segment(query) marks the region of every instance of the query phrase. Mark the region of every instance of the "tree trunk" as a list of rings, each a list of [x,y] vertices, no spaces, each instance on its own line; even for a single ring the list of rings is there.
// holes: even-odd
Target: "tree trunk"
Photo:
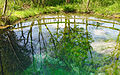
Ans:
[[[42,0],[42,6],[44,7],[45,0]]]
[[[7,5],[7,0],[5,0],[4,7],[2,15],[4,15],[6,13]]]
[[[88,0],[87,5],[87,11],[89,11],[89,8],[90,0]]]
[[[66,0],[66,3],[69,3],[70,1],[71,0]]]

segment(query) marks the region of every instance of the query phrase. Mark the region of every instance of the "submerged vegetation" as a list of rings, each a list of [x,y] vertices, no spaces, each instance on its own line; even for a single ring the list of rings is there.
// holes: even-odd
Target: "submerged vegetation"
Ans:
[[[22,18],[26,18],[40,14],[53,13],[65,12],[70,13],[70,12],[87,13],[93,13],[99,15],[106,16],[115,17],[119,18],[120,14],[119,13],[120,1],[118,0],[0,0],[0,5],[1,3],[0,10],[1,8],[0,13],[0,14],[2,18],[3,21],[6,20],[6,22],[10,22],[6,24],[11,24],[17,20],[21,19]]]

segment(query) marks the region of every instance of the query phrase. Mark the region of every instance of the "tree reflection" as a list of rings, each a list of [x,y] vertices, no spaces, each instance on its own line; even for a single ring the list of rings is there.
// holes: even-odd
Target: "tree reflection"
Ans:
[[[17,38],[15,32],[13,31],[7,31],[7,32],[0,34],[0,57],[1,69],[0,67],[1,71],[1,74],[3,75],[4,72],[4,75],[13,75],[18,72],[22,73],[20,72],[22,71],[31,64],[31,59],[30,61],[29,52],[30,54],[29,50],[25,49],[27,48],[19,44],[19,40],[21,40]]]
[[[37,24],[36,25],[36,21],[32,21],[30,25],[25,25],[21,23],[17,24],[16,28],[12,28],[16,30],[20,30],[15,32],[13,31],[6,31],[4,34],[4,31],[0,31],[0,64],[1,69],[0,70],[2,75],[5,74],[9,74],[14,75],[14,72],[24,70],[25,74],[34,74],[38,75],[38,74],[42,75],[47,74],[49,70],[50,75],[54,75],[51,73],[57,70],[55,69],[62,70],[66,70],[61,72],[67,72],[71,73],[72,70],[72,74],[77,73],[76,75],[80,75],[84,74],[87,75],[91,72],[95,72],[97,68],[106,65],[106,63],[111,63],[111,57],[110,57],[106,60],[105,58],[103,59],[104,54],[100,54],[97,50],[92,51],[91,42],[93,41],[92,34],[94,38],[94,34],[90,30],[90,28],[100,29],[98,28],[107,28],[115,30],[120,30],[112,27],[107,27],[100,24],[102,23],[96,22],[89,23],[89,18],[85,18],[81,19],[82,18],[77,18],[77,16],[73,16],[72,21],[74,21],[75,22],[71,22],[70,16],[65,16],[67,17],[62,18],[58,15],[58,19],[52,18],[47,18],[41,17],[37,20]],[[116,57],[116,59],[112,61],[116,63],[118,63],[120,51],[119,52],[120,46],[120,33],[118,34],[116,45],[114,54],[112,55]],[[96,59],[98,56],[101,60]],[[29,56],[31,56],[32,60],[31,61]],[[64,23],[64,26],[60,25]],[[22,34],[16,34],[20,32]],[[48,27],[52,25],[53,23],[52,27]],[[114,66],[118,66],[118,64],[117,64]],[[24,69],[27,67],[26,71]],[[107,56],[106,53],[105,56]],[[117,67],[114,68],[117,69]],[[83,25],[85,26],[80,26]],[[94,55],[97,54],[96,56]],[[103,60],[105,61],[100,61]],[[66,75],[68,74],[63,74]]]
[[[54,44],[52,48],[51,47],[51,52],[54,54],[50,55],[55,58],[60,60],[60,61],[64,62],[65,66],[66,64],[66,69],[73,69],[73,66],[77,66],[79,67],[79,71],[86,63],[86,61],[89,56],[89,53],[91,53],[91,57],[92,57],[92,52],[91,52],[92,46],[91,48],[90,44],[92,40],[92,36],[89,33],[87,29],[87,25],[88,26],[86,22],[86,29],[79,27],[78,28],[76,24],[73,29],[70,25],[70,20],[66,18],[65,21],[65,28],[60,31],[60,33],[58,33],[58,32],[51,36],[50,44]],[[45,27],[49,30],[50,35],[51,34],[50,30],[46,27],[48,26]],[[60,26],[56,26],[58,27]],[[60,28],[56,28],[58,29]],[[55,37],[56,36],[58,37]]]

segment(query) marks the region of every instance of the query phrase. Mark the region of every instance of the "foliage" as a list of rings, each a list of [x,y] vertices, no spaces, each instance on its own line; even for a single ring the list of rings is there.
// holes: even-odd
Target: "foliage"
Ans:
[[[59,8],[57,7],[47,7],[43,9],[43,13],[56,13],[60,12]]]
[[[57,1],[53,0],[49,0],[45,2],[45,5],[48,6],[55,6],[61,4],[65,2],[65,0],[55,0]]]
[[[14,10],[22,10],[21,6],[15,5],[12,7]]]
[[[63,11],[67,13],[70,12],[76,12],[76,8],[75,10],[74,6],[70,5],[66,5],[63,7]]]
[[[16,16],[11,16],[7,18],[7,20],[6,24],[11,24],[20,19],[21,18],[19,18]]]
[[[116,0],[92,0],[92,2],[100,2],[98,3],[102,6],[108,6],[114,4]]]
[[[70,3],[66,3],[66,0],[44,0],[44,3],[42,3],[42,0],[38,0],[34,0],[33,1],[35,1],[35,2],[33,2],[30,0],[18,0],[14,2],[14,0],[8,0],[8,4],[7,13],[6,15],[9,15],[10,12],[8,11],[12,11],[12,17],[15,16],[13,17],[18,17],[18,19],[23,18],[28,18],[28,17],[36,15],[42,13],[56,13],[61,12],[63,11],[68,13],[69,12],[88,12],[87,7],[86,9],[87,1],[89,0],[70,0]],[[120,3],[119,5],[120,1],[118,0],[90,0],[89,11],[91,12],[95,12],[93,13],[98,14],[106,16],[120,17],[120,15],[118,14],[120,11],[119,12]],[[1,0],[0,3],[1,4],[0,9],[4,8],[3,7],[4,3],[4,0]],[[2,14],[2,10],[0,11],[0,15]],[[37,4],[36,2],[37,1],[39,2]],[[58,7],[59,6],[61,7]]]

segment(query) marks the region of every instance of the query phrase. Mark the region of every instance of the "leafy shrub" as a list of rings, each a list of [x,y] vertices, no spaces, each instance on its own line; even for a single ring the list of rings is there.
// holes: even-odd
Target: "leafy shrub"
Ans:
[[[22,10],[22,8],[20,6],[16,5],[14,5],[13,8],[15,10]]]
[[[60,12],[60,10],[54,7],[46,7],[45,9],[44,7],[43,13],[55,13]]]
[[[58,4],[64,3],[66,1],[64,0],[48,0],[48,2],[47,0],[45,4],[48,6],[56,6]]]
[[[71,5],[65,5],[63,9],[63,11],[67,13],[70,12],[76,12],[76,9]]]
[[[108,6],[114,4],[116,0],[92,0],[92,2],[99,2],[101,6]]]

